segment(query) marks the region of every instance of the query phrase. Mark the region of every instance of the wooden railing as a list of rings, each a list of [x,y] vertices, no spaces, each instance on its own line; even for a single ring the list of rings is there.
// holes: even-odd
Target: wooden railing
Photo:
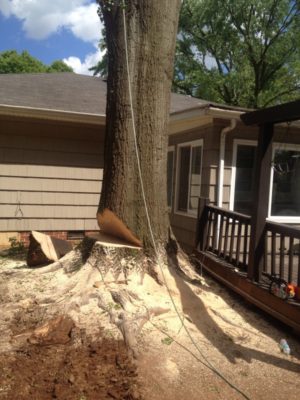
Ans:
[[[251,217],[240,213],[230,211],[210,205],[209,206],[205,205],[199,219],[199,239],[198,243],[202,251],[209,251],[215,254],[219,257],[240,268],[246,269],[247,267],[249,250],[249,243],[251,224],[250,226]]]
[[[203,252],[210,252],[234,266],[246,272],[248,269],[250,245],[251,225],[251,217],[243,214],[227,210],[211,205],[202,204],[199,208],[199,213],[196,243],[196,247]],[[273,275],[277,274],[288,282],[300,286],[300,229],[285,225],[272,222],[266,222],[264,234],[264,249],[262,259],[263,267],[263,271]],[[256,274],[258,283],[262,279],[261,274]]]
[[[282,278],[291,283],[297,284],[297,286],[300,286],[300,230],[296,228],[286,225],[273,222],[266,222],[264,266],[264,271],[273,275],[277,274]]]

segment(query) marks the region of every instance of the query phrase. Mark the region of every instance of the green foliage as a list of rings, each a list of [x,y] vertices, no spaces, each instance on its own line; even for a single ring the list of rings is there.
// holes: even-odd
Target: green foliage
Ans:
[[[10,50],[8,51],[0,52],[0,73],[4,74],[11,73],[33,73],[56,72],[73,72],[73,70],[62,61],[58,60],[53,62],[50,66],[44,64],[39,60],[30,55],[27,51],[23,51],[22,53],[18,53],[14,50]]]
[[[98,75],[102,77],[106,77],[108,73],[108,56],[106,42],[106,37],[105,28],[103,28],[102,31],[102,37],[99,42],[98,46],[103,55],[101,60],[94,66],[88,69],[91,71],[93,71],[93,75],[96,76]],[[99,10],[98,13],[100,12]]]
[[[25,248],[23,243],[19,241],[18,241],[16,237],[10,237],[9,240],[10,244],[10,248],[8,250],[8,256],[15,257],[13,256],[18,256],[24,253],[25,252]]]
[[[180,17],[175,65],[174,88],[178,93],[185,93],[212,101],[248,107],[262,107],[294,99],[300,96],[300,10],[298,1],[282,0],[214,0],[184,0]]]
[[[73,69],[66,64],[61,60],[56,60],[49,66],[51,67],[47,67],[47,71],[45,72],[73,72]]]
[[[94,66],[90,68],[89,67],[89,71],[93,71],[93,75],[96,76],[106,77],[108,72],[108,58],[107,51],[103,56],[101,60]]]

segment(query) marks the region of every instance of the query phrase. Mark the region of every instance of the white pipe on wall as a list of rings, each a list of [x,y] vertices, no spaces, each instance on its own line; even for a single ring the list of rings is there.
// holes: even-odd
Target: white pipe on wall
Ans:
[[[217,206],[222,208],[223,204],[223,195],[224,175],[225,145],[227,133],[231,131],[236,127],[237,121],[236,119],[232,118],[230,121],[230,125],[229,125],[222,129],[221,133],[220,134],[220,140],[219,159],[218,180],[218,191]]]

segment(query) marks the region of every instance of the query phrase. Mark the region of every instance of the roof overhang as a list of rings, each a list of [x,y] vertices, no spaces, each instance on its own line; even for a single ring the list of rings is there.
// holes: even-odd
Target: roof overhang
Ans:
[[[185,110],[171,113],[170,118],[170,134],[173,134],[182,132],[212,123],[214,118],[227,119],[235,119],[240,120],[242,114],[244,114],[244,111],[225,108],[216,107],[209,104],[202,105]],[[53,121],[80,123],[98,125],[104,126],[106,122],[106,117],[105,115],[76,112],[57,110],[52,109],[38,108],[0,104],[0,115],[48,120]]]
[[[243,111],[231,109],[224,109],[216,107],[210,107],[208,110],[208,114],[212,116],[213,118],[232,119],[236,119],[240,120],[240,116],[245,112]]]
[[[182,132],[208,124],[212,122],[212,118],[207,114],[206,107],[201,108],[197,107],[181,112],[176,112],[170,115],[170,120],[169,124],[170,128],[169,130],[169,134],[174,134]]]
[[[240,121],[240,116],[245,112],[240,110],[224,109],[216,107],[206,104],[199,107],[195,107],[181,112],[175,112],[170,115],[170,134],[174,134],[179,133],[195,128],[209,124],[213,123],[213,118],[218,118],[228,120],[235,119]]]
[[[105,115],[92,114],[57,110],[50,109],[36,108],[0,104],[0,115],[18,117],[31,118],[49,120],[53,121],[70,122],[91,124],[98,125],[105,125],[106,119]]]

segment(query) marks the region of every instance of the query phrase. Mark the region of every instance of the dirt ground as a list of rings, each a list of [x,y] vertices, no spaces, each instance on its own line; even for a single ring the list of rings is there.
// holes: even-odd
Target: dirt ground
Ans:
[[[76,310],[76,303],[66,306],[58,300],[54,307],[49,295],[61,287],[72,286],[62,272],[42,273],[43,269],[32,271],[22,262],[2,258],[0,262],[0,300],[1,304],[0,327],[0,400],[44,400],[49,399],[70,400],[118,399],[171,400],[187,399],[191,400],[278,399],[299,399],[300,387],[300,340],[287,328],[245,302],[208,277],[195,285],[184,279],[172,270],[166,271],[170,292],[145,275],[138,285],[133,275],[126,284],[126,289],[136,292],[137,304],[143,300],[143,304],[159,304],[170,311],[147,321],[138,337],[139,358],[134,362],[130,358],[117,328],[107,319],[107,315],[92,301]],[[33,340],[35,330],[60,315],[66,315],[75,323],[68,332],[59,332],[48,340]],[[94,275],[89,277],[88,285],[103,293],[108,287],[113,289],[121,285],[108,274],[102,274],[102,281],[96,282]],[[278,344],[281,338],[286,338],[291,349],[291,356],[281,353]],[[169,293],[177,307],[175,312]]]
[[[127,351],[123,342],[106,339],[91,343],[88,341],[79,347],[75,347],[71,344],[44,346],[28,345],[21,348],[14,354],[0,356],[0,368],[1,372],[0,381],[0,399],[21,400],[39,400],[62,399],[70,400],[123,399],[139,399],[136,387],[136,367],[127,359]]]

